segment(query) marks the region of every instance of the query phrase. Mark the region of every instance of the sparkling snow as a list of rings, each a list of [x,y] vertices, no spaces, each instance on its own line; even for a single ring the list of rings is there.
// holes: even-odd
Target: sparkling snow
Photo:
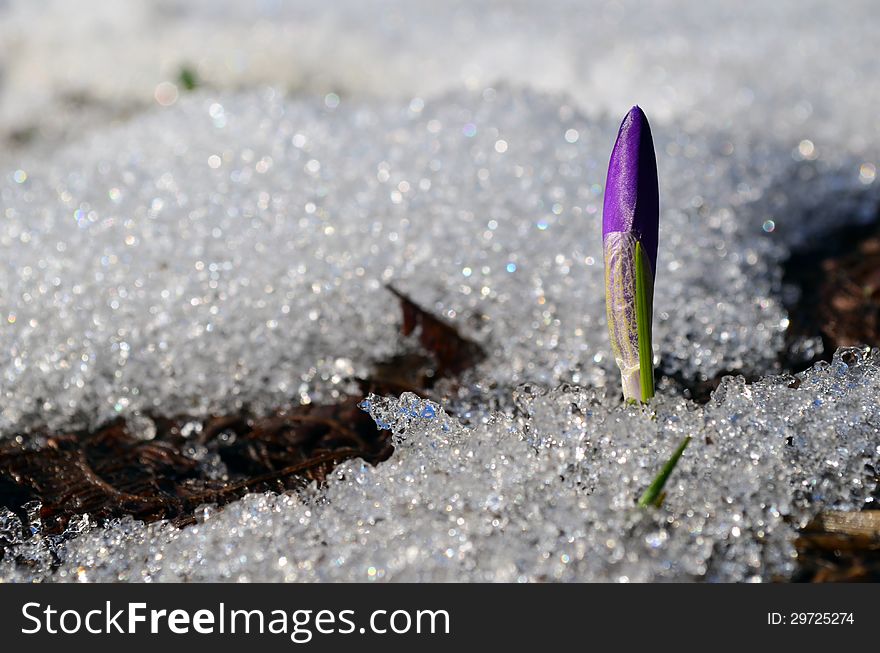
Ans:
[[[878,135],[872,122],[880,91],[866,34],[878,25],[869,4],[801,13],[802,4],[748,5],[730,17],[699,7],[677,22],[667,1],[650,8],[561,2],[551,5],[444,5],[436,17],[417,3],[388,3],[382,18],[362,23],[364,2],[321,13],[313,3],[262,4],[267,23],[243,28],[236,3],[223,3],[207,22],[202,5],[163,3],[151,19],[162,40],[132,39],[133,19],[114,11],[99,25],[85,9],[70,26],[70,50],[49,47],[71,5],[51,2],[43,21],[23,2],[0,8],[16,21],[37,21],[5,60],[0,132],[37,123],[35,142],[0,156],[0,309],[5,345],[0,351],[0,438],[30,429],[93,426],[116,416],[268,410],[290,402],[330,401],[398,348],[399,311],[385,286],[391,283],[483,345],[489,355],[445,407],[414,397],[370,398],[365,407],[379,422],[393,424],[398,447],[390,460],[374,468],[353,460],[340,466],[325,486],[292,496],[253,495],[220,510],[205,508],[202,524],[182,529],[124,521],[97,528],[85,517],[70,539],[17,535],[17,518],[0,510],[0,539],[16,540],[15,554],[0,561],[0,579],[279,580],[769,580],[793,572],[793,533],[822,507],[859,509],[873,489],[868,468],[880,458],[878,354],[850,350],[802,375],[799,385],[777,371],[789,318],[782,304],[781,264],[790,251],[843,223],[871,220],[878,212]],[[691,380],[732,372],[765,377],[752,385],[728,378],[705,406],[694,405],[667,382],[649,408],[621,406],[605,326],[600,220],[605,169],[620,117],[637,100],[652,120],[661,178],[661,228],[655,306],[655,355],[663,371]],[[662,510],[638,511],[633,502],[683,436],[694,437],[672,478]],[[209,85],[158,107],[153,90],[191,60]],[[201,39],[242,63],[212,68],[183,44]],[[72,91],[92,98],[74,117],[57,117]],[[66,52],[69,70],[62,80],[45,63]],[[632,42],[608,41],[631,16]],[[119,52],[119,60],[94,67],[96,52]],[[120,67],[131,68],[124,84],[113,84]],[[290,35],[322,26],[300,43]]]

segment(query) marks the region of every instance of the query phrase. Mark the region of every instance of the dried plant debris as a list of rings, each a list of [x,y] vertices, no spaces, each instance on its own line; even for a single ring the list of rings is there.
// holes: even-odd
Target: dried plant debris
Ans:
[[[479,345],[464,337],[451,325],[432,315],[394,287],[388,288],[400,301],[403,313],[403,323],[401,331],[404,336],[416,335],[421,346],[432,355],[436,363],[436,377],[456,376],[473,367],[486,358],[485,352]]]
[[[63,534],[72,518],[86,514],[98,521],[129,515],[146,522],[168,519],[182,525],[193,521],[192,513],[202,504],[224,504],[252,491],[285,491],[315,480],[319,482],[342,460],[358,457],[372,464],[387,459],[393,451],[388,431],[377,428],[371,417],[357,406],[361,398],[347,395],[334,404],[299,406],[262,417],[241,413],[198,419],[152,416],[129,421],[118,420],[95,431],[32,435],[0,441],[0,505],[14,512],[26,529],[35,518],[27,509],[39,502],[38,515],[44,534]],[[374,366],[374,374],[360,382],[365,392],[398,393],[402,391],[427,392],[437,379],[462,373],[485,356],[479,346],[460,336],[453,327],[430,315],[396,290],[403,311],[402,336],[408,336],[417,331],[423,351],[407,351]]]
[[[830,511],[820,514],[800,535],[795,543],[798,551],[799,570],[795,580],[814,582],[853,582],[857,581],[880,582],[880,510],[867,510],[860,512],[840,512]]]
[[[41,502],[40,516],[44,533],[62,533],[71,517],[86,514],[99,521],[128,514],[147,522],[168,518],[185,524],[194,510],[202,504],[223,504],[250,491],[287,490],[313,480],[321,481],[337,462],[356,456],[373,463],[387,458],[392,453],[387,433],[376,429],[372,420],[357,407],[358,399],[351,396],[332,406],[306,405],[260,418],[241,415],[211,417],[200,421],[183,419],[144,419],[134,423],[117,422],[90,433],[74,433],[6,441],[0,448],[0,506],[5,506],[26,521],[26,505],[35,499]],[[143,440],[145,427],[153,439]]]

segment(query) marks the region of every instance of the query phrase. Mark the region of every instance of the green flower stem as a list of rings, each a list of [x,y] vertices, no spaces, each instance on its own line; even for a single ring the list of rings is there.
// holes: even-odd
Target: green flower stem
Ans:
[[[638,337],[641,394],[641,399],[644,403],[655,395],[654,386],[652,340],[652,293],[650,277],[646,260],[641,243],[637,241],[635,247],[635,270],[636,274],[635,283],[636,317]]]

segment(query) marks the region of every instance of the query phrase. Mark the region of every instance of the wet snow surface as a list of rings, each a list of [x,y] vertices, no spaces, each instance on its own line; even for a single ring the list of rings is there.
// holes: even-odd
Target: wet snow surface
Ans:
[[[74,523],[68,538],[21,537],[16,516],[0,511],[0,537],[16,543],[0,563],[0,578],[10,580],[766,580],[789,575],[794,567],[793,534],[822,507],[859,509],[872,491],[872,467],[880,457],[880,360],[875,354],[849,350],[797,377],[776,376],[789,321],[782,303],[781,264],[791,250],[845,223],[864,222],[878,212],[877,135],[865,110],[880,94],[874,63],[854,43],[876,20],[869,5],[806,20],[795,2],[763,20],[757,4],[726,20],[699,12],[672,26],[667,3],[634,14],[636,36],[660,19],[668,34],[610,46],[607,23],[620,24],[633,9],[618,5],[456,6],[438,9],[439,18],[392,2],[387,10],[400,21],[369,21],[356,32],[343,8],[327,16],[301,2],[284,10],[266,6],[269,51],[307,17],[322,27],[270,89],[254,58],[213,77],[214,85],[108,126],[83,109],[89,128],[73,139],[44,123],[43,142],[0,157],[3,347],[0,351],[0,438],[39,428],[93,427],[116,416],[268,410],[289,403],[330,401],[399,347],[397,302],[384,286],[392,284],[484,346],[489,355],[440,406],[413,395],[368,398],[363,409],[394,430],[396,453],[375,468],[354,460],[340,465],[324,487],[289,495],[252,495],[221,510],[206,508],[197,526]],[[600,223],[605,170],[620,116],[637,100],[652,119],[661,179],[661,228],[655,303],[655,356],[662,372],[688,382],[728,373],[765,376],[754,384],[727,378],[705,406],[691,402],[668,380],[648,408],[621,405],[606,332]],[[112,97],[99,74],[68,75],[108,113],[153,94],[155,46],[137,42],[115,47],[131,81]],[[196,9],[152,16],[174,61],[187,57],[172,46],[214,28]],[[663,509],[640,512],[633,503],[683,436],[694,437],[669,484]],[[39,111],[11,92],[27,63],[12,56],[7,63],[3,128]],[[245,49],[260,29],[244,28],[232,4],[212,16],[217,32]],[[49,56],[41,42],[68,10],[53,4],[46,19],[18,48],[36,59]],[[38,76],[30,84],[50,106],[64,95],[63,83]],[[773,24],[796,33],[798,48],[782,48]],[[86,19],[71,32],[85,42],[100,31]],[[434,74],[416,75],[403,63],[405,51]],[[4,11],[21,21],[29,9],[14,3]],[[523,47],[537,34],[547,36],[548,48]],[[68,65],[87,70],[87,51]],[[708,59],[687,53],[692,38]],[[119,15],[111,43],[126,31]]]

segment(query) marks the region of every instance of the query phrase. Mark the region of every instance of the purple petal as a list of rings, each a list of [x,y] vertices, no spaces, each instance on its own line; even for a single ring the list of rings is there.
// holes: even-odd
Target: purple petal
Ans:
[[[632,232],[635,238],[639,240],[651,264],[651,276],[655,274],[658,243],[659,199],[657,167],[650,128],[646,116],[638,106],[634,106],[625,117],[621,125],[609,164],[604,200],[603,217],[603,239],[611,232]]]

